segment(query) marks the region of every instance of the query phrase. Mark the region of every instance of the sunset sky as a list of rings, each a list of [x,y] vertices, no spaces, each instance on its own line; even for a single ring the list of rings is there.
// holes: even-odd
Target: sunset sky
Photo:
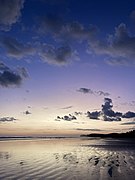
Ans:
[[[63,136],[68,135],[68,136],[92,133],[124,132],[134,129],[135,125],[135,23],[135,0],[118,0],[120,1],[112,0],[109,1],[105,0],[19,0],[0,0],[0,103],[0,136]]]

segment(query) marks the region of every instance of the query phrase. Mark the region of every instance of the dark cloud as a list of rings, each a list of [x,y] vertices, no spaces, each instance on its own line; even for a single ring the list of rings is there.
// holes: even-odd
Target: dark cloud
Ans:
[[[70,64],[73,60],[77,60],[79,59],[77,50],[76,49],[68,45],[70,44],[70,45],[75,41],[80,43],[81,42],[85,40],[92,39],[97,30],[95,26],[90,25],[88,28],[83,26],[83,25],[78,22],[67,22],[61,17],[55,14],[47,14],[47,15],[43,17],[39,17],[38,22],[38,26],[39,36],[42,34],[46,35],[52,38],[60,45],[56,47],[54,45],[44,44],[40,45],[40,49],[41,49],[39,53],[40,58],[45,62],[55,65],[65,65]]]
[[[133,20],[134,23],[135,21],[135,10],[131,12],[130,16],[131,20]]]
[[[114,121],[121,121],[121,117],[113,116],[112,117],[104,115],[103,117],[104,121],[111,121],[109,122]]]
[[[99,120],[99,117],[101,112],[100,111],[96,111],[92,112],[87,111],[86,115],[87,113],[87,117],[91,118],[89,119],[94,119]]]
[[[34,51],[34,48],[30,45],[27,44],[25,45],[17,40],[18,39],[15,39],[11,37],[3,37],[1,38],[1,42],[0,44],[2,48],[4,48],[9,56],[19,59],[25,56],[32,55],[33,55]]]
[[[76,112],[78,111],[74,112],[75,116],[82,115],[84,113],[80,112]]]
[[[86,94],[90,94],[102,96],[108,96],[111,95],[107,92],[101,91],[102,90],[96,91],[91,90],[93,89],[85,88],[81,88],[76,91]]]
[[[0,122],[12,122],[18,120],[13,117],[2,117],[1,119],[0,117]]]
[[[1,37],[0,40],[0,45],[3,50],[5,50],[8,56],[18,59],[22,59],[22,58],[30,56],[34,56],[36,52],[38,54],[40,59],[44,62],[48,63],[49,64],[58,65],[60,66],[70,64],[72,61],[77,60],[79,59],[77,51],[73,50],[74,49],[67,44],[61,45],[57,47],[56,47],[53,45],[42,43],[36,42],[32,45],[27,43],[25,44],[21,42],[20,43],[17,39],[10,37]]]
[[[70,115],[66,115],[62,117],[58,116],[57,116],[56,120],[63,120],[68,121],[77,120],[77,119],[74,115],[68,114]]]
[[[27,71],[26,68],[22,67],[18,67],[17,69],[17,73],[21,75],[22,77],[27,78],[29,76]]]
[[[22,80],[21,76],[13,72],[7,71],[2,72],[4,73],[0,73],[0,85],[6,87],[7,87],[11,85],[20,85],[22,81]]]
[[[112,99],[110,98],[104,98],[104,105],[103,103],[101,107],[102,107],[101,111],[91,111],[93,112],[87,111],[87,113],[84,113],[89,119],[96,120],[101,120],[110,122],[115,121],[117,122],[122,120],[124,118],[128,119],[133,118],[135,118],[135,112],[133,112],[129,111],[125,113],[114,111],[113,110],[113,106]],[[57,116],[56,120],[59,121],[61,120],[70,121],[78,119],[75,117],[79,115],[83,115],[84,114],[82,112],[75,112],[73,113],[68,115],[62,116],[64,117]],[[131,122],[126,122],[128,123],[124,123],[121,125],[135,124]]]
[[[39,27],[39,31],[40,33],[51,34],[55,35],[60,33],[63,27],[63,23],[64,23],[62,18],[55,14],[47,14],[46,16],[42,17],[39,18],[39,25],[40,23]]]
[[[112,99],[108,98],[104,98],[104,104],[102,106],[102,110],[100,111],[89,112],[89,110],[86,114],[86,116],[90,118],[91,119],[101,120],[108,121],[121,121],[123,117],[124,118],[134,118],[135,116],[135,112],[133,112],[129,111],[125,113],[124,114],[120,112],[116,112],[112,110],[113,106],[112,101]]]
[[[127,112],[121,116],[124,118],[134,118],[135,116],[135,112],[127,111],[129,112]]]
[[[99,39],[92,41],[89,42],[90,47],[91,51],[92,49],[96,54],[105,55],[108,57],[109,57],[107,61],[106,62],[111,65],[131,65],[129,64],[135,65],[135,50],[134,52],[135,46],[135,37],[130,35],[127,28],[125,24],[121,23],[118,27],[115,28],[115,32],[114,34],[109,36],[106,41],[102,41]]]
[[[27,115],[31,114],[32,113],[28,111],[28,110],[23,113]]]
[[[129,122],[121,123],[121,125],[134,125],[135,123],[135,121],[133,121]]]
[[[76,21],[71,22],[67,22],[67,21],[63,19],[64,18],[57,15],[59,14],[47,14],[47,15],[43,17],[39,17],[38,20],[39,33],[43,33],[48,35],[48,34],[56,40],[58,40],[66,42],[73,41],[75,40],[80,42],[85,40],[87,41],[93,39],[97,33],[98,30],[96,26],[90,25],[88,26],[90,27],[86,27],[82,24]]]
[[[26,93],[30,93],[30,91],[28,90],[26,90]]]
[[[89,94],[94,94],[94,93],[91,89],[85,88],[80,88],[80,89],[76,91],[86,94],[91,93]]]
[[[55,65],[59,65],[60,66],[69,64],[75,59],[77,59],[77,53],[74,51],[73,51],[71,47],[67,45],[68,46],[62,46],[57,48],[51,45],[45,44],[41,46],[41,50],[39,54],[41,58],[44,61],[42,62],[47,62],[47,63]]]
[[[108,98],[104,98],[104,104],[102,106],[102,111],[105,115],[112,116],[114,115],[114,112],[112,110],[113,105],[112,104],[112,99]]]
[[[81,41],[85,40],[89,40],[93,39],[95,35],[96,35],[98,30],[97,31],[97,27],[96,27],[92,25],[91,25],[88,27],[84,27],[84,25],[76,21],[76,22],[67,23],[63,28],[62,31],[63,34],[67,36],[66,37],[72,40],[77,40],[81,42]]]
[[[101,114],[105,122],[106,121],[121,121],[121,119],[122,113],[118,112],[114,112],[112,109],[113,105],[112,103],[112,99],[108,98],[104,98],[104,104],[102,105],[102,109]]]
[[[102,106],[102,110],[100,111],[89,112],[89,111],[86,113],[87,117],[91,118],[89,119],[93,119],[100,120],[98,119],[102,120],[101,119],[105,121],[121,121],[122,113],[118,112],[114,112],[112,109],[113,105],[112,103],[112,99],[108,98],[104,98],[104,104]]]
[[[102,131],[99,129],[88,129],[78,128],[75,130],[84,131]]]
[[[3,62],[0,62],[0,86],[5,87],[13,86],[17,86],[21,85],[22,82],[24,78],[28,77],[28,74],[25,68],[23,67],[15,70],[15,71],[10,69],[10,68],[6,66]]]
[[[9,71],[10,70],[9,67],[8,67],[2,62],[0,62],[0,71]]]
[[[69,106],[61,108],[62,109],[70,109],[74,106]]]
[[[111,95],[107,92],[99,91],[95,91],[95,95],[96,94],[100,96],[103,96],[101,95],[105,96],[109,96]]]
[[[21,14],[21,9],[22,9],[24,4],[24,0],[0,0],[0,30],[6,31],[10,30],[11,26],[17,22]]]

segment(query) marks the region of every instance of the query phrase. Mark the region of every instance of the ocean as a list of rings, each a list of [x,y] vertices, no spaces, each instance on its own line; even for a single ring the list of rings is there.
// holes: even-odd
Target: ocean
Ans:
[[[110,180],[120,180],[118,179],[127,180],[135,180],[135,142],[132,140],[127,139],[127,140],[102,139],[98,138],[35,138],[25,138],[17,139],[19,138],[8,139],[2,138],[0,141],[0,180]]]

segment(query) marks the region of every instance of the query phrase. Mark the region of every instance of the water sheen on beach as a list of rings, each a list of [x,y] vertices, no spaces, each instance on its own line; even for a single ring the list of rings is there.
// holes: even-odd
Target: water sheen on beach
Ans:
[[[132,140],[119,140],[109,139],[79,138],[65,138],[57,139],[53,138],[51,139],[47,139],[38,139],[4,140],[0,141],[0,180],[6,180],[10,179],[17,180],[51,180],[49,179],[56,180],[105,180],[112,179],[118,180],[122,178],[124,180],[135,180],[135,142]]]

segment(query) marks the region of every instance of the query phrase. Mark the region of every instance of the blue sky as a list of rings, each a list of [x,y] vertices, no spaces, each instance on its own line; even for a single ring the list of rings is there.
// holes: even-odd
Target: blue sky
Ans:
[[[100,131],[105,133],[110,132],[119,132],[134,129],[135,119],[135,85],[134,81],[135,71],[135,3],[133,0],[129,1],[100,1],[96,0],[92,1],[72,0],[11,0],[4,1],[0,0],[0,92],[1,102],[0,107],[1,111],[0,118],[0,136],[25,135],[78,135],[83,133],[87,133]]]

